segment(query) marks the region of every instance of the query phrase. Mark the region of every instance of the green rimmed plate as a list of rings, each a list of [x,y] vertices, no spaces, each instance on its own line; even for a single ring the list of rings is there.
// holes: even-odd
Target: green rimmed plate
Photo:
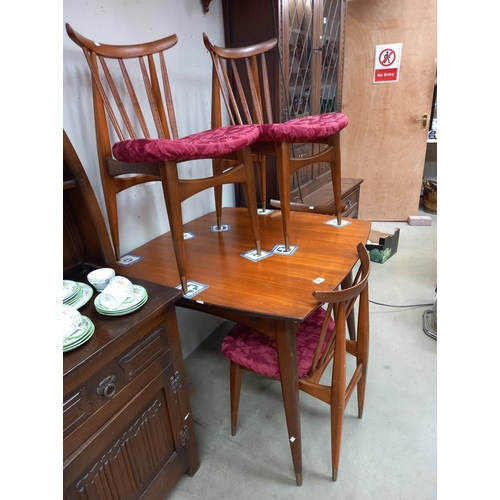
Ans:
[[[74,303],[68,305],[71,305],[77,309],[81,308],[84,305],[92,298],[93,294],[93,288],[90,286],[84,283],[78,283],[82,291],[82,293]]]
[[[95,326],[91,320],[86,316],[82,316],[82,326],[84,330],[79,336],[71,339],[71,341],[65,344],[63,341],[63,352],[71,350],[81,345],[90,339],[94,333],[95,329]]]
[[[133,285],[134,289],[134,299],[130,302],[123,303],[119,308],[115,309],[109,309],[103,306],[100,301],[100,294],[95,298],[94,303],[96,309],[100,314],[112,316],[118,316],[128,314],[137,310],[141,307],[146,303],[148,299],[148,295],[146,289],[139,285]]]
[[[63,303],[67,303],[65,302],[70,301],[79,291],[79,286],[75,281],[67,280],[63,280]]]

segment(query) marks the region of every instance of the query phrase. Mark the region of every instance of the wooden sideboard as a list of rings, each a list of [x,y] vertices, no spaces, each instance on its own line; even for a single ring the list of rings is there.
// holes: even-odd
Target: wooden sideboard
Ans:
[[[79,310],[95,324],[95,332],[91,339],[76,349],[63,354],[63,486],[65,499],[142,499],[165,498],[184,473],[193,475],[199,466],[195,436],[174,304],[183,294],[177,289],[134,278],[133,282],[147,289],[148,300],[144,306],[129,315],[113,317],[99,315],[93,304],[93,298]],[[63,133],[63,229],[64,239],[63,278],[85,283],[88,272],[99,267],[113,267],[118,274],[126,276],[126,268],[116,265],[104,221],[86,174],[67,136]]]
[[[342,205],[348,208],[341,214],[345,217],[358,218],[359,205],[361,184],[363,183],[363,179],[351,178],[342,178],[341,193],[342,191]],[[331,183],[321,188],[312,195],[304,197],[303,202],[305,204],[328,205],[333,205],[333,195]]]

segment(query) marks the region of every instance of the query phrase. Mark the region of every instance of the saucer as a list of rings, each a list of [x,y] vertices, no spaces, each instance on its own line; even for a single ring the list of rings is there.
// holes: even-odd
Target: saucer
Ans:
[[[70,351],[79,347],[88,341],[93,335],[95,331],[95,327],[92,327],[84,338],[80,339],[79,341],[72,344],[66,345],[68,346],[63,346],[63,352],[65,352]]]
[[[63,280],[63,302],[65,302],[69,301],[79,292],[79,288],[78,284],[74,281],[68,280]]]
[[[91,320],[87,317],[82,315],[82,320],[81,325],[83,329],[83,332],[66,343],[65,344],[63,340],[63,352],[73,349],[81,345],[91,338],[95,330],[95,326]]]
[[[101,303],[100,298],[100,294],[95,298],[94,303],[97,311],[101,314],[105,315],[116,316],[128,314],[135,311],[141,307],[145,304],[148,298],[147,292],[145,288],[139,285],[133,285],[134,291],[134,297],[131,301],[125,302],[122,305],[115,309],[110,309],[106,307]]]
[[[82,290],[82,294],[78,299],[72,306],[78,309],[80,308],[88,302],[91,298],[93,294],[93,288],[90,286],[84,283],[78,283],[80,287]]]

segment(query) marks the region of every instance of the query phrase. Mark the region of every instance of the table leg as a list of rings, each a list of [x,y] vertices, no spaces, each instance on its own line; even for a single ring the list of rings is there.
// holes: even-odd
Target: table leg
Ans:
[[[356,333],[355,314],[353,309],[347,319],[348,331],[350,340],[356,341]],[[341,283],[341,289],[345,289],[352,286],[353,282],[352,270],[349,272]]]
[[[297,485],[302,486],[302,456],[299,402],[298,368],[297,359],[296,331],[299,325],[291,321],[275,321],[276,342],[283,398],[292,459],[295,472]]]

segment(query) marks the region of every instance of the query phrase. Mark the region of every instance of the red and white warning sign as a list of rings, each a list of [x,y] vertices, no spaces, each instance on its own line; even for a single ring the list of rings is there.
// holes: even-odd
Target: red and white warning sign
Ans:
[[[401,53],[402,44],[400,42],[395,44],[377,45],[375,51],[374,74],[374,78],[373,83],[386,83],[399,81]]]

